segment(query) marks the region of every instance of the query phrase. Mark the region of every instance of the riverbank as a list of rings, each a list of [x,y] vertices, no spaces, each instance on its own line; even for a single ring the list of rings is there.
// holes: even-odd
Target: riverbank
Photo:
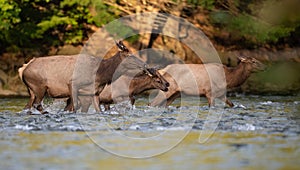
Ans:
[[[254,57],[266,64],[267,68],[265,71],[252,74],[248,80],[239,88],[230,90],[230,91],[249,94],[259,94],[282,95],[294,95],[300,93],[300,48],[288,48],[284,50],[276,51],[272,51],[261,48],[263,49],[249,50],[244,50],[228,51],[220,50],[219,55],[223,63],[229,66],[235,66],[237,63],[237,56]],[[31,59],[31,56],[24,56],[21,54],[6,54],[1,55],[0,62],[0,96],[28,96],[27,89],[19,77],[17,72],[18,68]],[[48,55],[61,54],[65,54],[67,55],[80,53],[81,47],[65,46],[54,53],[54,51]],[[190,53],[186,50],[184,55],[181,59],[187,63],[190,63],[196,61],[195,56],[191,57],[186,57]]]

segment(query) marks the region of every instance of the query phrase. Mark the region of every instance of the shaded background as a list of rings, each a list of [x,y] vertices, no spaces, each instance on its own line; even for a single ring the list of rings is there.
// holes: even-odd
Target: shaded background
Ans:
[[[145,12],[164,12],[186,19],[204,32],[211,41],[219,53],[224,64],[234,66],[238,63],[236,56],[244,56],[255,57],[269,66],[266,71],[252,75],[243,86],[232,91],[237,92],[256,94],[275,94],[290,95],[299,94],[300,88],[300,13],[298,0],[249,0],[245,1],[237,0],[220,1],[216,0],[187,0],[183,1],[177,0],[141,0],[137,1],[115,0],[64,0],[60,1],[40,0],[17,0],[11,1],[0,1],[0,95],[27,95],[25,87],[18,77],[17,69],[33,57],[62,54],[73,54],[80,53],[81,48],[87,41],[91,35],[104,25],[123,16]],[[134,51],[150,48],[155,48],[168,51],[178,56],[187,63],[202,63],[194,53],[183,44],[169,37],[144,34],[128,38],[126,43]],[[132,28],[128,27],[121,30],[109,29],[110,33],[121,37],[132,32]]]

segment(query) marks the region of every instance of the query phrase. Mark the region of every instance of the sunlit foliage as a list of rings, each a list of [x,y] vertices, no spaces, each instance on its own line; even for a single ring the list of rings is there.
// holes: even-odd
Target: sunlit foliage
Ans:
[[[98,0],[61,0],[63,1],[50,0],[0,0],[0,37],[1,51],[9,51],[13,52],[22,49],[47,49],[47,47],[56,46],[60,46],[66,44],[81,44],[84,40],[88,38],[88,34],[93,33],[92,26],[100,26],[116,18],[116,10],[111,7],[107,6]]]

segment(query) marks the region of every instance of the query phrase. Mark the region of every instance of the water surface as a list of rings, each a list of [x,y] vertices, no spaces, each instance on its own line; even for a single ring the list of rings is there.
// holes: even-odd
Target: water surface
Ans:
[[[206,101],[202,97],[199,108],[197,100],[192,98],[181,107],[177,107],[181,102],[177,100],[169,109],[145,107],[146,98],[138,100],[135,108],[131,108],[126,102],[117,105],[110,112],[94,113],[92,109],[87,113],[73,113],[63,112],[64,102],[46,101],[46,109],[51,113],[44,115],[29,115],[22,111],[23,106],[27,103],[27,98],[5,98],[0,100],[0,159],[1,169],[140,169],[298,169],[300,165],[300,96],[238,96],[229,98],[239,107],[223,109],[221,119],[214,134],[204,143],[198,143],[199,136],[201,132],[205,134],[209,132],[203,126],[209,113]],[[120,139],[111,137],[111,132],[135,138],[146,138],[157,137],[157,142],[162,145],[167,145],[181,133],[188,130],[188,135],[177,145],[165,153],[145,159],[136,159],[120,157],[106,151],[97,144],[93,142],[95,138],[105,145],[110,146],[118,151],[133,154],[140,154],[141,147],[145,153],[157,150],[151,144],[120,142]],[[160,136],[164,132],[171,132],[167,139]]]

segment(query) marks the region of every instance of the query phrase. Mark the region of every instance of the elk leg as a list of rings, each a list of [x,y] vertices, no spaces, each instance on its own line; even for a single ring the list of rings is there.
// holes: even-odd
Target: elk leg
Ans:
[[[73,108],[73,110],[75,113],[78,109],[78,97],[77,99],[78,95],[78,91],[77,89],[79,88],[74,88],[73,89],[72,84],[71,82],[68,86],[70,94],[71,94],[70,97],[70,103]]]
[[[208,99],[209,107],[211,107],[215,106],[215,104],[214,99]]]
[[[165,94],[167,94],[161,91],[159,91],[159,92],[149,105],[152,106],[160,106],[164,105],[164,104],[168,98],[167,98]],[[169,92],[168,93],[169,95]]]
[[[208,95],[205,95],[208,101],[209,107],[215,106],[214,99],[214,98],[207,94]]]
[[[99,99],[100,101],[99,95],[95,95],[93,98],[93,105],[96,111],[97,112],[101,112],[100,105]]]
[[[67,104],[65,108],[64,107],[64,111],[74,111],[73,104],[71,98],[68,98],[67,100]]]
[[[234,105],[226,96],[225,99],[225,103],[229,105],[231,107],[235,106]]]
[[[46,89],[44,88],[39,88],[34,90],[32,90],[36,92],[35,94],[35,98],[33,106],[39,111],[42,113],[43,113],[42,110],[43,112],[43,108],[41,104],[41,103],[45,95],[46,91]]]
[[[87,103],[83,105],[82,104],[81,108],[82,106],[81,111],[86,113],[87,111],[88,113],[88,110],[91,104],[89,103]]]
[[[81,111],[84,112],[88,112],[88,110],[90,106],[93,101],[92,96],[80,96],[79,98],[81,106]]]
[[[24,109],[30,109],[33,105],[35,98],[35,96],[33,92],[30,88],[27,88],[28,92],[30,96],[30,98],[28,102],[25,106]]]
[[[234,105],[226,96],[227,95],[225,95],[221,97],[221,100],[231,107],[235,106]]]
[[[133,106],[135,102],[135,97],[131,95],[129,98],[130,98],[131,104]]]
[[[175,93],[167,99],[166,107],[167,106],[168,106],[172,103],[173,103],[175,99],[181,96],[180,92],[176,91],[178,92]]]
[[[105,111],[111,110],[110,109],[110,104],[104,104]]]
[[[101,112],[100,103],[100,99],[99,95],[103,90],[105,86],[101,86],[95,89],[96,92],[94,97],[92,98],[94,99],[93,103],[94,107],[97,112]]]

